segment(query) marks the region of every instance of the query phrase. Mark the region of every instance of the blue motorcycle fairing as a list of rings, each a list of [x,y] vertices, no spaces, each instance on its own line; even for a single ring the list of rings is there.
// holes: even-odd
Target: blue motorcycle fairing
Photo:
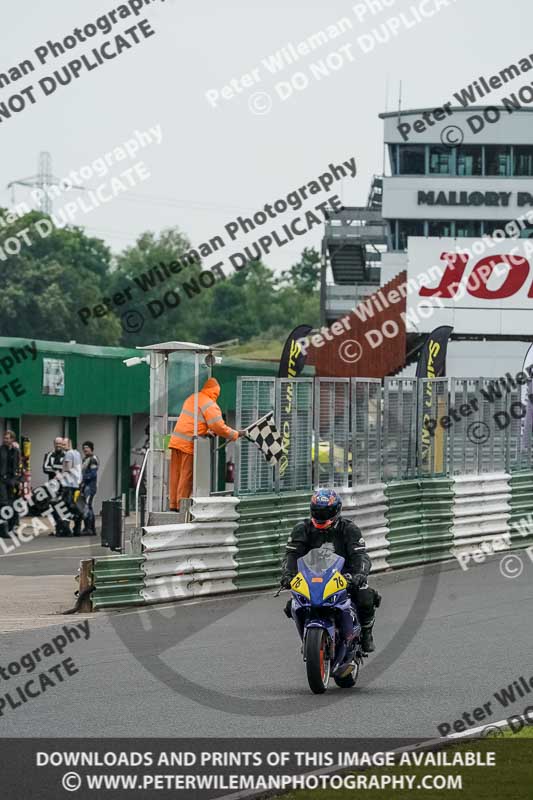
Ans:
[[[320,606],[324,604],[323,595],[324,588],[336,572],[341,572],[345,562],[344,557],[335,555],[335,560],[329,559],[320,559],[320,555],[316,556],[314,554],[323,548],[319,548],[298,559],[297,565],[299,570],[306,580],[310,591],[310,605],[315,606]],[[325,563],[326,560],[330,560],[330,565],[325,569],[320,569],[320,565]],[[346,589],[341,589],[337,594],[338,597],[346,595]],[[321,579],[321,582],[313,582],[313,578],[317,579]]]
[[[345,561],[343,557],[336,554],[325,546],[310,551],[307,555],[298,559],[297,565],[299,571],[306,581],[310,598],[292,589],[291,613],[302,642],[309,628],[321,628],[327,631],[330,643],[331,664],[332,674],[343,671],[353,658],[353,641],[360,636],[361,630],[353,603],[346,588],[337,590],[327,598],[323,599],[324,588],[337,572],[342,572]]]

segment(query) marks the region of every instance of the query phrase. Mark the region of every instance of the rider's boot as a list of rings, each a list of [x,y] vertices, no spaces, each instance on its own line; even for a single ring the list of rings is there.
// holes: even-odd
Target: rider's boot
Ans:
[[[361,646],[363,651],[367,653],[371,653],[375,650],[375,646],[372,633],[374,624],[374,619],[373,621],[362,626],[361,641]]]

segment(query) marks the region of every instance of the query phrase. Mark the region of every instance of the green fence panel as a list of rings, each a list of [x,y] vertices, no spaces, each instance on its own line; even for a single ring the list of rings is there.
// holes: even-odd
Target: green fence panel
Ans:
[[[144,603],[144,599],[141,593],[144,586],[143,556],[132,556],[118,555],[99,558],[95,558],[93,572],[93,583],[96,588],[91,595],[91,599],[93,610],[114,606],[121,606],[140,605]]]
[[[509,482],[511,487],[511,514],[509,522],[511,533],[511,548],[518,548],[527,547],[533,543],[533,472],[529,471],[511,473]]]
[[[392,569],[397,568],[444,560],[450,557],[449,550],[452,540],[452,508],[453,494],[451,480],[447,478],[429,478],[388,483],[385,490],[388,505],[387,518],[389,531],[390,555],[388,560]]]
[[[308,514],[309,506],[309,491],[299,493],[289,493],[241,498],[238,509],[240,515],[238,528],[236,532],[238,551],[236,559],[238,565],[235,583],[238,590],[274,587],[278,585],[287,539],[295,524]]]

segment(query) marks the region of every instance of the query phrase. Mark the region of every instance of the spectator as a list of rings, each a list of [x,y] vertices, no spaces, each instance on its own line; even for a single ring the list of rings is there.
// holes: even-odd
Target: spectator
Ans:
[[[150,427],[148,423],[144,428],[145,438],[142,446],[136,448],[132,448],[131,452],[136,455],[142,456],[141,465],[145,455],[150,446]]]
[[[84,517],[84,533],[88,535],[96,535],[95,524],[95,517],[93,509],[93,502],[97,489],[97,475],[99,467],[99,459],[94,453],[94,444],[90,441],[85,441],[82,446],[84,458],[82,464],[82,480],[80,488],[86,502],[86,507]]]
[[[13,507],[13,503],[19,493],[20,479],[20,452],[19,448],[15,446],[15,436],[14,432],[10,430],[5,430],[3,437],[3,443],[0,447],[0,509],[11,508],[12,514],[6,521],[9,512],[3,512],[6,514],[0,520],[0,536],[3,538],[8,538],[10,532],[14,527],[17,521],[17,516],[14,511]]]
[[[74,529],[72,533],[68,521],[62,520],[61,530],[64,532],[57,535],[76,536],[80,536],[82,516],[76,506],[75,501],[75,494],[79,490],[81,481],[81,468],[82,460],[81,455],[78,450],[72,447],[71,439],[67,438],[63,440],[63,447],[65,454],[62,469],[61,481],[63,485],[62,497],[67,509],[72,515],[74,519]]]
[[[64,440],[60,437],[56,437],[54,441],[54,450],[48,452],[45,455],[43,463],[43,471],[47,477],[47,480],[55,479],[58,474],[62,472],[62,466],[64,458],[64,450],[62,444]]]
[[[47,481],[59,479],[62,473],[62,467],[64,459],[63,439],[57,436],[54,440],[54,450],[47,452],[44,457],[43,464],[43,471],[47,477]],[[50,533],[49,536],[61,536],[64,528],[63,521],[61,517],[54,507],[56,503],[43,500],[38,501],[34,499],[34,508],[39,513],[44,513],[51,505],[53,510],[53,515],[55,523],[55,532]]]
[[[52,508],[55,525],[55,532],[51,532],[48,536],[71,536],[70,526],[63,513],[59,511],[56,506],[65,501],[65,493],[63,469],[65,453],[65,439],[57,436],[54,441],[55,451],[46,454],[43,463],[43,470],[49,476],[49,480],[56,479],[60,482],[61,488],[57,496],[52,500],[50,504]],[[58,470],[52,471],[53,465],[58,465]],[[46,509],[42,507],[41,514]],[[53,459],[48,457],[53,455]]]

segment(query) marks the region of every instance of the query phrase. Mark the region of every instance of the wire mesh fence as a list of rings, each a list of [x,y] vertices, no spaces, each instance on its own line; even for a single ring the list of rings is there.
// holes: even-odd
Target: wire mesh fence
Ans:
[[[272,410],[283,442],[283,454],[278,467],[269,466],[255,445],[245,440],[238,441],[236,464],[236,490],[238,494],[306,490],[320,485],[347,487],[408,478],[462,474],[474,474],[533,469],[533,386],[486,378],[386,379],[311,378],[285,379],[245,377],[239,379],[237,389],[237,425],[242,429]]]
[[[350,451],[350,382],[348,378],[335,380],[325,378],[315,380],[315,418],[313,442],[313,454],[314,470],[318,484],[335,487],[345,485],[352,468],[352,455]]]
[[[313,378],[296,380],[286,379],[276,379],[276,423],[282,436],[283,453],[274,477],[276,488],[282,491],[306,489],[312,484],[313,403],[313,402]]]
[[[353,485],[380,482],[382,474],[381,452],[382,446],[382,389],[380,380],[368,379],[351,379],[351,386],[351,477]]]
[[[276,394],[276,378],[250,378],[244,377],[238,379],[236,405],[237,428],[244,428],[274,409]],[[236,448],[236,490],[243,494],[250,493],[270,492],[274,490],[274,468],[268,464],[254,444],[245,439],[240,439]]]
[[[416,433],[417,395],[415,379],[392,379],[385,379],[383,391],[383,401],[382,424],[383,432],[382,477],[386,480],[398,479],[404,477],[413,477],[416,473]]]

